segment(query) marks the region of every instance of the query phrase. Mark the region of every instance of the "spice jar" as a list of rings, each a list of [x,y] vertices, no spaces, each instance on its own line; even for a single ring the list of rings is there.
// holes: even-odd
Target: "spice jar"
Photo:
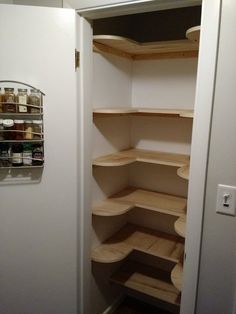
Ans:
[[[25,120],[24,124],[24,128],[25,132],[24,135],[24,139],[28,140],[32,140],[33,138],[33,124],[31,120]]]
[[[16,130],[15,134],[15,138],[16,140],[20,140],[24,139],[24,120],[14,120],[15,130]]]
[[[32,157],[33,159],[32,164],[35,166],[43,165],[43,146],[40,144],[34,144],[33,147],[32,153]]]
[[[27,89],[18,89],[17,100],[17,104],[18,108],[17,112],[22,113],[27,113],[28,109],[27,111],[27,106],[24,105],[27,105],[28,98]]]
[[[32,164],[32,145],[28,143],[24,143],[26,144],[23,144],[23,165],[26,166],[31,166]]]
[[[0,90],[0,113],[4,112],[3,111],[3,103],[2,105],[3,100],[2,97],[3,99],[2,95],[3,96],[1,91],[1,87]]]
[[[15,139],[14,126],[14,121],[11,119],[4,119],[3,122],[4,132],[5,130],[4,135],[4,139],[7,140],[13,140]]]
[[[18,167],[23,165],[23,148],[22,144],[13,144],[12,147],[12,166],[14,167]]]
[[[3,112],[6,113],[15,113],[16,111],[15,96],[14,92],[14,88],[4,88],[5,92],[3,96],[3,103],[4,101],[3,108]]]
[[[34,134],[33,135],[33,139],[41,139],[42,137],[42,120],[33,120],[33,130]]]
[[[29,96],[29,104],[32,105],[28,108],[30,108],[30,112],[33,113],[40,113],[41,99],[41,94],[39,90],[35,89],[31,89],[31,92]]]
[[[4,140],[4,131],[3,133],[4,128],[3,123],[3,119],[0,119],[0,141]]]
[[[9,145],[6,143],[0,143],[0,163],[1,167],[9,167],[11,163],[10,162],[9,156],[10,158],[9,149]]]

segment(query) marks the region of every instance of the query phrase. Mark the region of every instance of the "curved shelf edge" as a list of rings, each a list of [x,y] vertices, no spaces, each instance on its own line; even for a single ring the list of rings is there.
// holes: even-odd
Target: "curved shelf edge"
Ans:
[[[183,254],[184,249],[184,245],[180,238],[146,228],[130,224],[127,224],[113,236],[99,246],[93,249],[91,258],[94,262],[107,263],[112,263],[120,261],[126,258],[131,252],[135,250],[141,252],[173,262],[178,263],[180,259]]]
[[[102,166],[106,167],[113,166],[121,166],[130,164],[136,162],[141,162],[155,164],[170,166],[175,167],[182,167],[189,163],[189,155],[171,153],[156,151],[152,151],[141,149],[136,149],[132,148],[127,150],[126,150],[96,158],[93,162],[93,166]]]
[[[181,292],[182,291],[182,287],[183,271],[183,267],[182,263],[179,263],[175,265],[171,272],[171,280],[173,284],[176,288],[177,289]]]
[[[184,216],[180,217],[175,221],[174,228],[177,234],[184,238],[185,238],[186,232],[186,215],[182,215]]]
[[[172,109],[150,108],[132,108],[122,107],[120,108],[98,108],[93,110],[93,116],[96,117],[100,117],[121,116],[153,116],[168,117],[179,118],[177,117],[186,118],[193,118],[193,110]]]
[[[186,38],[187,38],[191,41],[197,43],[199,43],[200,35],[200,28],[202,27],[198,26],[196,26],[189,28],[186,32]]]
[[[94,215],[107,217],[110,216],[116,216],[124,214],[136,207],[146,209],[151,211],[174,216],[176,217],[180,217],[186,213],[187,200],[182,197],[177,197],[172,195],[155,192],[147,190],[129,187],[114,195],[107,199],[96,204],[92,208],[92,214]]]
[[[188,180],[189,180],[189,165],[186,165],[182,167],[177,169],[177,175],[182,178]]]

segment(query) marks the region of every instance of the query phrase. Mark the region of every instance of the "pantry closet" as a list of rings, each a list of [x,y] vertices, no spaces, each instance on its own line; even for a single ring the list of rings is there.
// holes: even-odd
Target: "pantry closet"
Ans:
[[[190,7],[95,20],[93,22],[93,128],[92,143],[93,149],[92,174],[92,254],[92,275],[91,294],[93,298],[92,313],[100,313],[122,300],[123,295],[128,294],[175,313],[179,313],[181,298],[186,220],[192,125],[194,117],[194,106],[199,44],[201,6]]]

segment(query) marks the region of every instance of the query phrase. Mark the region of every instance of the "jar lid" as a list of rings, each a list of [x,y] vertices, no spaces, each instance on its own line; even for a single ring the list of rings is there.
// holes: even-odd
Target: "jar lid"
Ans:
[[[31,89],[29,90],[33,93],[40,93],[40,90],[36,89]]]
[[[18,88],[18,92],[27,92],[27,89]]]
[[[16,119],[18,120],[14,120],[14,123],[19,124],[23,124],[24,122],[24,120],[20,120]]]
[[[14,88],[7,87],[3,89],[6,91],[14,91]]]
[[[30,124],[32,124],[32,120],[26,120],[23,122]]]
[[[14,125],[14,121],[11,119],[4,119],[3,122],[3,126],[10,127],[12,127]]]
[[[33,120],[33,122],[32,120],[33,124],[38,124],[39,125],[43,123],[42,120]]]

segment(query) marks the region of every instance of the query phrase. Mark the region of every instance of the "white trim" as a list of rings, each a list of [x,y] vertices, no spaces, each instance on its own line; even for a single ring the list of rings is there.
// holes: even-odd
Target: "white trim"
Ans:
[[[199,60],[197,80],[195,107],[192,142],[191,157],[190,179],[188,195],[188,206],[187,229],[185,246],[186,256],[184,271],[181,314],[191,314],[195,313],[196,302],[201,244],[202,224],[204,206],[206,177],[211,121],[214,93],[216,66],[218,47],[218,41],[220,17],[221,5],[221,0],[205,0],[203,4],[201,30]]]
[[[80,6],[76,8],[78,13],[83,16],[90,19],[95,19],[114,16],[132,14],[163,10],[177,8],[194,6],[202,4],[202,0],[135,0],[137,1],[132,0],[132,1],[121,2],[117,1],[118,3],[103,5],[97,5],[88,7],[82,2],[80,2]],[[105,2],[110,2],[108,1],[102,1]]]

